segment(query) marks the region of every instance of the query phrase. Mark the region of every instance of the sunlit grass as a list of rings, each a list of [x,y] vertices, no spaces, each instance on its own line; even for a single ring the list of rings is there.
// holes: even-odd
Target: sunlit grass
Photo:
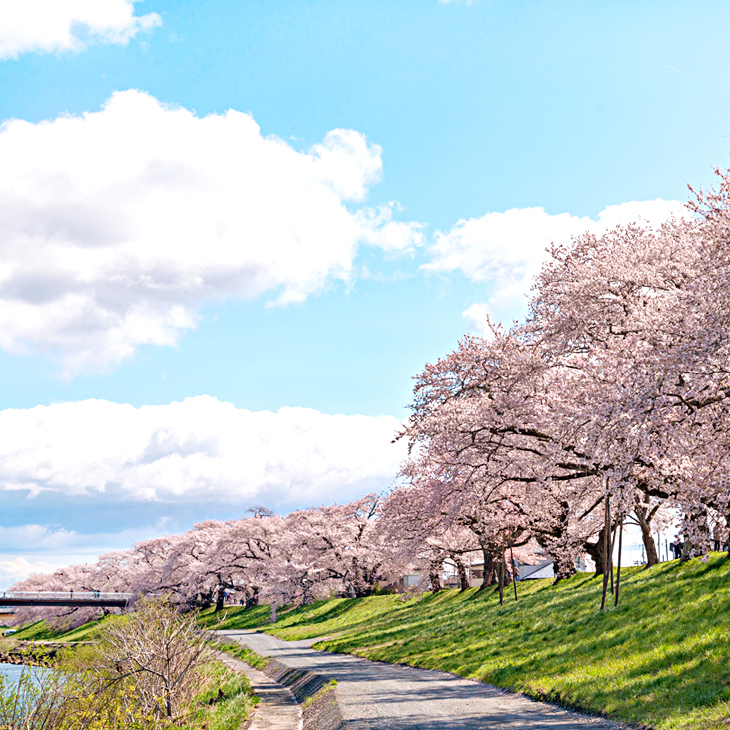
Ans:
[[[190,730],[204,728],[208,730],[237,730],[250,715],[259,699],[252,695],[250,682],[244,674],[233,671],[216,661],[206,666],[204,684],[195,702],[199,709],[194,719],[181,727]]]
[[[223,628],[259,628],[286,639],[330,636],[317,647],[360,655],[371,659],[444,670],[522,692],[609,715],[626,722],[645,723],[664,730],[729,728],[730,714],[730,561],[716,554],[706,563],[695,560],[681,566],[675,561],[644,571],[634,567],[623,571],[621,606],[599,612],[601,582],[584,573],[553,587],[548,580],[519,583],[519,602],[508,593],[502,608],[494,591],[449,591],[403,601],[397,596],[375,596],[364,599],[337,599],[283,612],[274,626],[268,624],[269,610],[264,607],[249,610],[227,609]]]
[[[73,642],[89,640],[93,639],[99,621],[92,621],[76,628],[71,630],[61,627],[56,628],[49,626],[46,622],[41,620],[25,626],[20,629],[10,637],[14,640],[41,641],[52,641]]]
[[[257,669],[263,670],[268,663],[269,659],[261,656],[247,647],[235,642],[229,642],[221,641],[216,644],[221,650],[227,654],[243,661]]]

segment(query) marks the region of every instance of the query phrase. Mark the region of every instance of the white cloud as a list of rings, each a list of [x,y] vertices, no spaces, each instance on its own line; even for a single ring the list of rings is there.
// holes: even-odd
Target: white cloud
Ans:
[[[475,303],[462,313],[462,317],[466,318],[468,329],[482,337],[489,338],[494,334],[488,324],[489,319],[493,319],[491,313],[487,304],[481,303]]]
[[[436,231],[434,245],[428,250],[432,260],[423,267],[427,271],[449,273],[458,271],[474,282],[492,283],[489,307],[504,309],[524,302],[533,280],[547,258],[546,248],[552,243],[568,243],[572,237],[587,231],[599,234],[619,224],[626,224],[638,220],[652,226],[658,225],[673,215],[677,217],[687,216],[688,212],[682,202],[658,200],[629,203],[606,207],[595,220],[566,213],[551,216],[542,208],[511,209],[503,213],[489,213],[479,218],[458,221],[448,232]]]
[[[169,518],[163,518],[154,525],[146,525],[113,533],[79,533],[73,530],[55,529],[42,525],[34,524],[5,527],[0,526],[0,591],[9,585],[34,573],[47,573],[70,564],[93,563],[101,553],[119,549],[127,549],[139,541],[179,531],[175,522]]]
[[[102,550],[109,550],[114,548],[127,547],[137,541],[169,532],[174,524],[170,518],[164,518],[155,525],[148,525],[113,533],[93,533],[87,534],[61,528],[55,529],[43,525],[33,524],[13,526],[0,526],[0,556],[13,552],[34,553],[51,552],[97,553]]]
[[[0,556],[0,590],[4,590],[10,585],[35,573],[50,573],[59,568],[67,565],[66,556],[61,557],[59,561],[37,560],[30,561],[23,556],[3,559],[6,556]]]
[[[404,443],[390,443],[400,424],[393,416],[329,415],[307,408],[283,408],[276,412],[251,412],[205,395],[162,406],[133,407],[101,400],[91,400],[0,412],[0,490],[29,490],[32,496],[48,490],[70,496],[102,494],[108,499],[147,501],[206,501],[222,503],[274,502],[299,507],[347,500],[390,485],[406,452]]]
[[[74,532],[63,529],[53,530],[41,525],[24,525],[11,527],[0,526],[0,554],[10,549],[17,549],[25,551],[29,549],[36,550],[56,550],[67,545],[75,536]]]
[[[141,91],[116,92],[101,111],[34,124],[19,120],[6,121],[0,131],[0,348],[13,354],[41,350],[61,357],[67,374],[112,365],[133,354],[139,344],[174,345],[182,331],[195,327],[201,303],[228,298],[253,298],[267,291],[277,304],[300,302],[332,280],[350,280],[358,245],[371,244],[391,254],[407,252],[420,242],[419,224],[392,221],[392,208],[348,210],[346,203],[362,203],[382,174],[381,149],[354,130],[329,131],[323,142],[301,153],[276,137],[264,137],[250,115],[234,111],[200,118],[186,109],[168,107]]]
[[[25,52],[53,52],[82,50],[85,46],[85,39],[117,44],[125,44],[141,30],[146,30],[162,23],[157,12],[135,17],[134,10],[134,0],[22,0],[3,2],[0,14],[0,59],[14,58]]]

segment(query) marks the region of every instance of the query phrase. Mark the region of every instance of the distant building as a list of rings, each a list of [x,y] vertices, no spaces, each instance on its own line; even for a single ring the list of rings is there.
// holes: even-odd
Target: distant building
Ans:
[[[515,567],[517,571],[516,581],[546,578],[554,578],[553,561],[549,559],[544,559],[540,560],[534,564],[529,564],[515,559]],[[470,584],[473,588],[480,586],[483,580],[484,574],[483,561],[469,566]],[[507,565],[508,571],[508,580],[511,581],[511,573],[509,561]]]
[[[553,561],[548,558],[535,565],[520,564],[518,567],[518,575],[517,580],[530,580],[547,578],[554,579],[555,577]]]
[[[405,592],[412,588],[416,588],[421,583],[422,577],[420,573],[411,573],[398,578],[392,583],[385,586],[389,589],[399,593]]]

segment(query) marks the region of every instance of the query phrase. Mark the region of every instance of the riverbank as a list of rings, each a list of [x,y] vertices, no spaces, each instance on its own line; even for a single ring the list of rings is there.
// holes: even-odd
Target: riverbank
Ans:
[[[95,620],[74,628],[58,628],[50,626],[44,621],[40,620],[22,627],[13,627],[17,630],[12,636],[0,639],[0,643],[4,642],[42,642],[46,643],[53,642],[65,645],[71,643],[92,640],[101,621]]]
[[[53,666],[60,652],[78,645],[78,642],[50,642],[18,641],[6,639],[0,641],[0,663],[6,664],[40,666]]]
[[[582,573],[553,587],[551,580],[518,583],[519,601],[509,597],[501,608],[494,590],[445,591],[407,599],[392,595],[322,601],[303,608],[280,612],[277,624],[269,625],[269,608],[227,609],[223,629],[251,628],[266,631],[280,638],[299,639],[328,636],[314,647],[371,659],[445,671],[625,722],[667,730],[726,730],[730,719],[730,560],[716,553],[705,563],[695,560],[680,566],[675,560],[644,571],[634,567],[623,571],[621,606],[600,613],[600,581]],[[218,619],[210,613],[202,619],[211,622]]]
[[[258,700],[245,673],[237,672],[223,664],[211,649],[208,632],[201,629],[194,615],[180,615],[175,608],[161,600],[141,601],[136,611],[122,616],[113,616],[83,628],[84,641],[76,641],[82,629],[64,632],[51,628],[40,622],[21,629],[11,638],[0,642],[0,650],[9,664],[42,665],[53,667],[47,671],[41,669],[44,682],[3,683],[0,701],[0,727],[22,725],[3,713],[9,708],[20,707],[22,712],[34,712],[37,705],[62,713],[59,727],[76,727],[76,716],[83,715],[85,726],[117,726],[121,718],[136,717],[139,727],[177,727],[189,729],[204,727],[208,730],[237,730],[251,714]],[[27,640],[26,635],[37,637],[50,635],[58,639],[53,641]]]
[[[202,669],[200,686],[191,704],[195,708],[190,723],[180,726],[184,730],[192,730],[202,727],[208,730],[238,730],[246,720],[251,717],[259,700],[247,675],[231,668],[218,658],[207,663]],[[67,644],[49,649],[45,644],[35,647],[26,645],[14,652],[0,652],[0,687],[6,692],[13,692],[18,685],[21,671],[32,666],[54,668],[56,653],[69,648]],[[6,727],[2,723],[2,712],[0,708],[0,727]],[[48,652],[40,657],[42,651]]]

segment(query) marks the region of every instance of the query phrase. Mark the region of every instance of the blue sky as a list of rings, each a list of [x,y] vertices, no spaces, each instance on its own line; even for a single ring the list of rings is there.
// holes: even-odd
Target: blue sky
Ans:
[[[208,517],[234,517],[260,501],[281,510],[352,497],[389,486],[402,453],[388,442],[409,401],[412,374],[453,347],[466,330],[482,331],[485,311],[505,323],[524,314],[525,295],[548,241],[634,218],[661,219],[687,198],[686,184],[710,184],[713,166],[726,166],[730,139],[730,66],[725,48],[730,16],[727,3],[410,1],[212,2],[99,0],[109,16],[88,19],[76,0],[34,1],[26,15],[0,21],[0,169],[0,235],[3,247],[0,331],[0,427],[6,443],[0,463],[0,583],[35,567],[81,558]],[[226,111],[250,113],[260,132],[243,119]]]

